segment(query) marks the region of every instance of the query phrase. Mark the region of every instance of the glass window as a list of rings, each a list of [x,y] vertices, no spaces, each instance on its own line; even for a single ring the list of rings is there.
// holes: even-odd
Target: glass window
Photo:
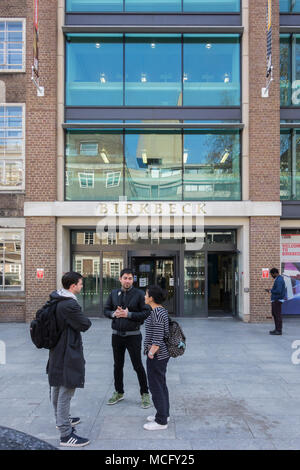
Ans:
[[[281,130],[281,160],[280,165],[281,169],[280,180],[280,195],[282,200],[300,200],[300,129],[296,130]]]
[[[282,35],[280,41],[280,89],[281,105],[286,106],[291,104],[291,39],[290,35]]]
[[[214,130],[193,130],[184,132],[184,147],[183,151],[184,173],[184,200],[241,200],[240,162],[240,136],[239,131],[235,130],[222,131]]]
[[[186,12],[209,12],[213,13],[218,12],[240,12],[240,0],[183,0],[183,10]]]
[[[168,106],[182,106],[181,70],[181,35],[166,35],[162,36],[158,35],[127,35],[125,49],[125,105]]]
[[[25,140],[23,128],[23,106],[8,105],[0,106],[0,190],[15,189],[22,189],[24,186],[24,154]]]
[[[107,105],[112,106],[123,105],[123,52],[122,35],[88,35],[84,36],[76,35],[68,35],[66,45],[66,105],[87,106],[91,105],[96,106]]]
[[[191,316],[195,315],[200,316],[205,316],[206,312],[205,301],[205,253],[199,252],[185,252],[184,259],[184,311],[185,315]]]
[[[123,0],[66,0],[66,8],[67,12],[103,12],[107,11],[114,12],[123,11]]]
[[[184,57],[183,61],[184,65],[183,88],[184,95],[183,106],[231,106],[240,104],[240,47],[238,35],[221,35],[217,36],[207,35],[184,35]]]
[[[65,189],[66,187],[66,200],[118,200],[119,196],[123,194],[123,140],[122,131],[107,130],[99,132],[91,131],[68,130],[66,134],[66,170],[67,174]]]
[[[22,284],[22,274],[21,233],[19,232],[0,231],[0,290],[21,290]]]
[[[180,131],[166,131],[136,131],[128,131],[126,135],[125,146],[126,169],[125,176],[125,194],[129,200],[182,200],[182,140]]]
[[[283,12],[300,12],[300,1],[298,0],[280,0],[280,11]]]
[[[23,58],[25,54],[24,46],[23,29],[23,21],[0,21],[0,71],[23,71]]]
[[[177,12],[181,11],[182,7],[182,0],[125,0],[125,11],[130,11],[165,12]]]

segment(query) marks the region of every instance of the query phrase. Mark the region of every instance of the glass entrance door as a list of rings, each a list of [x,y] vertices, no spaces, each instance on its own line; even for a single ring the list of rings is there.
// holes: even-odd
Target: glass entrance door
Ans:
[[[87,253],[82,253],[73,255],[73,270],[79,273],[84,277],[83,282],[83,287],[81,293],[77,295],[78,300],[84,312],[88,315],[94,317],[98,317],[100,313],[100,256]]]
[[[158,285],[167,292],[167,298],[164,304],[170,315],[176,314],[175,309],[175,260],[173,257],[169,258],[165,257],[137,257],[135,256],[131,258],[131,266],[134,272],[134,286],[144,291],[144,293],[149,285]]]
[[[188,316],[203,317],[207,317],[205,289],[205,252],[187,252],[184,256],[184,315]]]
[[[223,253],[208,253],[208,314],[214,316],[235,315],[236,311],[236,260],[235,262],[236,255],[232,253]]]

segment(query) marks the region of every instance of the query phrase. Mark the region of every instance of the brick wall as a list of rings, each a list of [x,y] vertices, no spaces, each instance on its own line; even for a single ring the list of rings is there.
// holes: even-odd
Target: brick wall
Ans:
[[[250,36],[249,43],[249,123],[250,139],[249,156],[250,200],[257,201],[274,201],[279,200],[280,168],[280,99],[279,76],[279,0],[272,1],[273,9],[272,21],[273,39],[273,49],[272,53],[274,69],[274,80],[271,85],[268,98],[261,98],[261,88],[266,86],[266,0],[256,0],[249,2],[249,32]]]
[[[56,197],[56,114],[57,107],[56,102],[57,67],[57,0],[39,2],[39,61],[40,83],[45,89],[45,97],[37,97],[37,92],[31,81],[31,76],[27,75],[26,130],[26,201],[54,201]],[[28,66],[32,64],[33,46],[32,21],[27,21],[27,52]],[[33,0],[27,0],[28,17],[33,18]]]
[[[262,279],[262,268],[270,268],[275,267],[280,269],[280,219],[277,217],[252,217],[250,220],[250,322],[262,322],[272,319],[271,310],[270,294],[265,292],[264,289],[272,287],[274,281],[270,276],[270,280]]]
[[[56,219],[53,217],[26,217],[25,243],[26,275],[25,279],[26,301],[26,321],[30,321],[36,312],[48,298],[50,292],[56,288]],[[36,278],[36,272],[37,268],[44,268],[44,279],[40,280]]]
[[[273,1],[272,23],[273,37],[273,49],[272,53],[274,69],[274,80],[271,84],[268,98],[261,98],[261,88],[266,86],[266,0],[250,1],[249,18],[249,32],[250,36],[249,45],[249,126],[250,136],[249,159],[249,185],[250,201],[280,201],[280,121],[279,54],[279,0]],[[250,321],[255,322],[266,321],[272,319],[271,313],[270,296],[263,290],[272,286],[272,280],[262,280],[262,268],[280,267],[280,217],[252,217],[250,221]]]
[[[24,322],[25,320],[25,303],[16,301],[17,302],[6,302],[2,300],[1,299],[0,306],[0,322]]]

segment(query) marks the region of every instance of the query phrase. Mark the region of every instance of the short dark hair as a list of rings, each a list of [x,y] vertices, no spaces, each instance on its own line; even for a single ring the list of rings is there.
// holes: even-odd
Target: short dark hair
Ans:
[[[132,274],[130,275],[134,276],[133,270],[130,268],[125,268],[123,269],[122,269],[120,273],[120,277],[121,277],[125,274]]]
[[[62,276],[62,284],[64,288],[68,290],[72,284],[73,284],[77,285],[80,279],[83,279],[83,277],[80,273],[71,271],[66,273]]]
[[[166,300],[167,295],[166,291],[161,288],[160,286],[156,285],[152,285],[148,287],[147,287],[146,291],[147,290],[149,297],[152,297],[155,303],[160,304]]]
[[[279,270],[276,268],[272,268],[270,271],[271,274],[279,274]]]

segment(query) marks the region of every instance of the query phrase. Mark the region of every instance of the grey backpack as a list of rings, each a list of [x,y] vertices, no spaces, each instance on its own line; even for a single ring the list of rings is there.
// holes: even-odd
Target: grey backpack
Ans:
[[[184,354],[186,347],[186,338],[178,322],[169,318],[169,336],[165,340],[169,355],[174,358],[175,358]]]

